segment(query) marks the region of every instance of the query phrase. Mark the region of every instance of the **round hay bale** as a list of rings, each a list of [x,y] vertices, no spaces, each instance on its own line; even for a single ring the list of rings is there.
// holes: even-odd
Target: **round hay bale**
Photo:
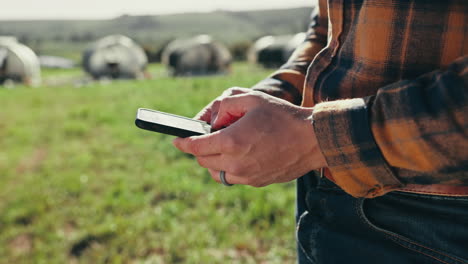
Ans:
[[[41,80],[41,75],[39,59],[32,49],[18,42],[13,38],[0,38],[0,84],[8,80],[15,82],[21,82],[25,84],[34,86],[40,84]]]
[[[116,79],[132,79],[143,78],[145,74],[144,73],[148,63],[147,57],[142,48],[129,38],[121,35],[111,35],[98,40],[83,52],[82,63],[84,70],[88,73],[95,79],[107,78]]]
[[[228,73],[232,59],[232,55],[226,47],[220,43],[215,41],[209,35],[200,35],[193,38],[187,39],[181,39],[175,40],[167,45],[162,54],[162,63],[167,66],[174,76],[183,76],[204,75]]]
[[[266,68],[277,68],[281,66],[286,63],[288,59],[292,54],[299,44],[303,42],[305,35],[301,35],[301,33],[295,35],[291,35],[265,36],[258,39],[252,46],[249,51],[248,60],[252,63],[256,63],[261,65]]]

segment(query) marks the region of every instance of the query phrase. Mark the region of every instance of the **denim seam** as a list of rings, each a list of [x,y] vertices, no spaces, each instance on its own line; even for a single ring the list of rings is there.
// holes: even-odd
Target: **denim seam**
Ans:
[[[421,253],[427,256],[443,263],[448,263],[441,260],[435,256],[431,255],[428,253],[425,254],[415,248],[410,247],[405,245],[401,242],[405,242],[414,246],[415,247],[419,247],[439,255],[450,259],[458,263],[465,263],[467,262],[457,257],[450,256],[439,251],[423,245],[403,236],[388,230],[379,227],[374,224],[369,220],[365,214],[363,206],[365,199],[359,199],[355,204],[355,208],[357,211],[357,213],[363,222],[373,229],[386,235],[389,239],[393,241],[399,245],[416,252]]]
[[[461,201],[468,202],[468,197],[464,196],[458,196],[448,195],[444,196],[438,195],[433,195],[422,193],[408,192],[398,190],[393,193],[395,194],[414,197],[419,199],[432,200],[438,200],[447,201],[445,200],[452,201]]]
[[[314,263],[303,246],[302,243],[299,238],[299,234],[301,225],[303,219],[308,213],[308,211],[305,211],[299,218],[296,230],[296,237],[297,243],[304,255],[310,263]]]
[[[423,191],[416,188],[408,189],[403,188],[398,190],[401,192],[404,192],[420,194],[437,195],[447,196],[460,197],[467,197],[467,194],[465,193],[459,193],[443,192],[427,191]]]
[[[428,254],[430,253],[425,253],[421,251],[417,250],[417,248],[417,247],[427,249],[425,250],[431,251],[442,256],[450,259],[458,263],[467,263],[463,261],[456,258],[443,253],[436,250],[423,245],[406,238],[396,234],[392,234],[391,232],[387,232],[383,231],[384,232],[389,236],[393,237],[391,238],[390,238],[398,244],[406,248],[423,254],[444,263],[449,263],[440,259],[435,256]],[[416,248],[413,248],[409,246],[404,245],[403,242],[405,242],[411,245]]]
[[[391,240],[395,241],[398,244],[403,247],[416,252],[422,254],[426,256],[434,259],[442,263],[449,264],[451,264],[440,259],[430,255],[424,252],[410,247],[398,242],[398,241],[395,240],[391,238]]]

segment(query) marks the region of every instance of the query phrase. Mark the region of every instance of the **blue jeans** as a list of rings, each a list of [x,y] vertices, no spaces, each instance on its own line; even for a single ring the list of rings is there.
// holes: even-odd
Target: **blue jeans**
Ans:
[[[320,178],[311,173],[298,179],[297,186],[297,225],[298,263],[302,264],[309,263],[320,264],[335,263],[354,263],[365,264],[369,263],[390,264],[423,263],[468,263],[468,197],[451,197],[413,194],[401,192],[392,192],[386,195],[372,199],[355,198],[347,194],[332,182],[324,178]]]

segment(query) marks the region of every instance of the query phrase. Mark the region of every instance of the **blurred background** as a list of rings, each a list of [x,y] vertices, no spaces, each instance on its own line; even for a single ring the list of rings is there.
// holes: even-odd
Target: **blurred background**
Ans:
[[[104,0],[98,1],[18,0],[7,3],[0,9],[0,263],[295,263],[294,216],[295,183],[278,184],[259,189],[245,186],[225,187],[214,182],[209,175],[193,158],[178,151],[171,144],[173,137],[138,129],[134,123],[137,108],[144,107],[191,117],[225,89],[233,86],[250,87],[280,67],[304,39],[314,5],[312,0],[267,1],[263,0],[235,1],[184,0],[160,1],[140,0],[128,1]]]

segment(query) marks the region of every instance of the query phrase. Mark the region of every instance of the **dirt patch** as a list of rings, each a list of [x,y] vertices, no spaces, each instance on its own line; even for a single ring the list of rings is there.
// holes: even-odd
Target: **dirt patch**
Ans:
[[[30,253],[33,248],[33,239],[32,235],[28,234],[21,234],[16,237],[10,241],[9,246],[10,249],[14,254],[19,255],[24,255]]]
[[[27,172],[32,172],[38,170],[42,165],[45,160],[46,160],[48,152],[45,148],[38,148],[40,149],[36,149],[34,153],[30,156],[23,159],[20,163],[16,169],[17,173],[19,174],[23,174]]]
[[[65,224],[60,230],[60,231],[63,235],[63,236],[67,238],[71,238],[76,234],[78,229],[76,223],[72,221],[66,223]]]
[[[153,248],[146,251],[145,256],[155,256],[153,255],[161,256],[165,256],[163,255],[167,254],[167,250],[165,248],[161,247],[156,247],[158,248]]]

